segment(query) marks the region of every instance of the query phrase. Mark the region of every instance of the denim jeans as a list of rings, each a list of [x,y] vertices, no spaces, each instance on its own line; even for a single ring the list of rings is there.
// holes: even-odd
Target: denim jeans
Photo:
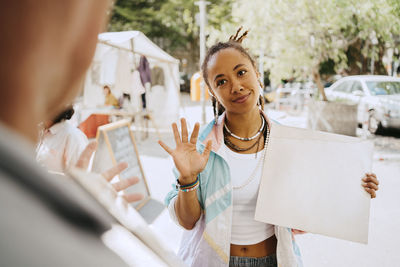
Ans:
[[[246,257],[230,256],[230,258],[229,267],[277,267],[277,263],[276,254],[271,255],[260,258],[250,257]]]

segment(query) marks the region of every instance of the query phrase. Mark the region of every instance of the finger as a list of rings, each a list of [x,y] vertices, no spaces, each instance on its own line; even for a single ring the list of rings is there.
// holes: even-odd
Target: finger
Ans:
[[[181,125],[182,141],[183,143],[187,143],[188,141],[188,133],[187,126],[185,118],[181,118]]]
[[[126,189],[131,186],[138,183],[140,181],[138,177],[131,177],[133,178],[124,179],[120,181],[113,184],[112,185],[117,192],[121,191],[122,190]]]
[[[378,185],[379,185],[379,182],[377,178],[376,179],[376,175],[375,177],[367,174],[366,177],[365,176],[362,180],[365,182],[372,182]]]
[[[135,202],[143,199],[145,197],[141,194],[135,193],[137,194],[131,194],[123,195],[123,198],[129,203]]]
[[[81,154],[75,166],[78,168],[87,169],[89,165],[90,160],[92,155],[95,151],[97,147],[97,142],[95,141],[89,143]]]
[[[212,146],[212,140],[208,140],[205,148],[202,154],[203,157],[207,160],[208,160]]]
[[[367,173],[366,172],[365,177],[372,177],[376,178],[376,175],[372,173]]]
[[[374,183],[378,185],[379,185],[379,182],[377,178],[375,177],[377,176],[371,176],[373,175],[369,176],[369,180]]]
[[[129,166],[128,165],[128,164],[124,162],[122,162],[111,168],[102,173],[103,177],[108,181],[111,181],[114,176],[120,173]]]
[[[193,131],[190,138],[190,143],[195,144],[197,143],[197,141],[200,125],[199,123],[196,123],[194,127]]]
[[[169,154],[172,154],[172,151],[174,151],[163,142],[164,141],[159,140],[158,142],[161,147]]]
[[[368,182],[370,183],[365,183],[362,185],[366,188],[370,188],[375,190],[376,192],[379,188],[378,185],[377,185],[374,183]]]
[[[181,143],[181,140],[177,125],[176,123],[173,123],[172,126],[174,136],[175,140],[175,141],[177,145]]]
[[[299,234],[306,234],[307,232],[300,230],[296,229],[292,229],[292,233],[296,235]]]
[[[365,192],[366,190],[371,196],[371,198],[375,198],[376,196],[376,194],[374,190],[369,188],[365,188]]]

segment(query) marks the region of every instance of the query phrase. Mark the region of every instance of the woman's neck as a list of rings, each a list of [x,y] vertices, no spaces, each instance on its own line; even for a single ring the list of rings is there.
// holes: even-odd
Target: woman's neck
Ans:
[[[258,107],[256,107],[248,113],[240,113],[242,114],[236,113],[226,112],[226,116],[225,121],[226,125],[232,133],[239,136],[244,138],[252,136],[258,132],[262,124],[262,120],[260,115],[260,111]]]

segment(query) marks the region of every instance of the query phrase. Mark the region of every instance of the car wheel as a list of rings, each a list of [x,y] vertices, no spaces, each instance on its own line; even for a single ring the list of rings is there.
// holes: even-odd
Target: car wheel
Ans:
[[[368,123],[368,129],[371,134],[376,134],[381,127],[381,123],[380,122],[376,117],[374,112],[372,110],[369,114]]]

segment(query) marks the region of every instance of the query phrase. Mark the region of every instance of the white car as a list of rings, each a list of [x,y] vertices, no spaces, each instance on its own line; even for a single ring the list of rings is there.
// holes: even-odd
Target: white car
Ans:
[[[389,76],[367,75],[360,75],[358,76],[350,76],[342,78],[327,88],[325,90],[328,100],[345,102],[351,104],[358,104],[358,123],[361,125],[366,122],[371,133],[376,133],[379,128],[396,128],[400,129],[400,78],[397,78]]]

